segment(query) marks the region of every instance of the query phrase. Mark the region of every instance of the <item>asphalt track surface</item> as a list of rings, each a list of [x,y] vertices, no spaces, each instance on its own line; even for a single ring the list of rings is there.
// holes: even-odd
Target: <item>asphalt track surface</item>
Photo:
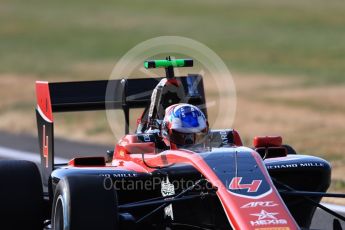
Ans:
[[[0,132],[0,159],[20,159],[33,161],[38,163],[40,160],[38,146],[38,142],[37,138],[32,136],[26,135],[19,135],[9,134],[4,132]],[[55,155],[57,159],[57,163],[67,162],[67,160],[77,156],[94,156],[96,155],[101,156],[105,156],[106,151],[113,148],[113,146],[108,146],[76,142],[72,142],[67,140],[56,138],[55,141]],[[321,229],[330,230],[332,229],[333,217],[323,211],[318,209],[315,214],[312,222],[311,229]],[[341,214],[345,215],[345,207],[336,205],[325,204],[330,208],[335,211]],[[345,223],[341,222],[343,229],[345,230]]]

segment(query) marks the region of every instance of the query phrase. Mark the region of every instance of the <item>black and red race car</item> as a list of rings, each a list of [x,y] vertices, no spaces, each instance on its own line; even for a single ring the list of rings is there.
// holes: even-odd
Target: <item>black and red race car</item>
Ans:
[[[202,75],[174,76],[174,67],[186,67],[194,65],[191,59],[170,60],[145,61],[145,68],[165,67],[166,77],[158,79],[131,79],[58,83],[36,82],[37,104],[36,110],[41,162],[42,179],[35,164],[23,161],[0,161],[1,193],[7,197],[0,208],[3,223],[23,227],[17,229],[53,229],[57,230],[106,229],[234,229],[286,230],[309,229],[315,209],[319,207],[334,215],[334,229],[342,229],[339,220],[345,220],[342,216],[321,205],[320,201],[323,196],[343,197],[343,195],[325,193],[330,185],[331,167],[327,161],[317,157],[297,154],[291,146],[283,144],[281,136],[254,137],[254,147],[244,147],[237,131],[232,129],[210,130],[204,148],[178,149],[169,149],[163,142],[159,131],[165,108],[173,104],[183,102],[197,106],[207,115],[205,94]],[[66,164],[58,164],[54,162],[54,112],[101,110],[105,109],[121,109],[124,113],[126,128],[126,133],[114,148],[102,157],[80,157],[72,159]],[[129,134],[129,115],[132,108],[144,108],[135,133]],[[41,182],[49,189],[43,193]]]

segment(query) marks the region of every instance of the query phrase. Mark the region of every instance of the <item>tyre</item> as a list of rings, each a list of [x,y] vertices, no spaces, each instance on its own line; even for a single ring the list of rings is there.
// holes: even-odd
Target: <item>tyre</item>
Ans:
[[[0,229],[22,229],[35,230],[43,228],[43,192],[41,176],[39,171],[35,163],[27,161],[11,160],[0,160],[0,184],[1,182],[0,191]]]
[[[56,230],[85,230],[90,229],[114,230],[118,229],[117,195],[114,189],[105,189],[104,184],[104,178],[96,175],[70,175],[60,180],[56,188],[54,195],[52,211],[52,227]]]

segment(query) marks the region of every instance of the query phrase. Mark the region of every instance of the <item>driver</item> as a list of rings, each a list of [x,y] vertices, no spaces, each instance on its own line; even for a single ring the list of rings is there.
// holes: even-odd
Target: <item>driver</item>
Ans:
[[[193,105],[181,103],[182,104],[175,104],[170,106],[166,109],[164,118],[162,126],[162,133],[163,139],[166,145],[171,147],[169,148],[171,149],[186,148],[203,145],[208,135],[209,130],[208,123],[205,116],[201,110],[197,107]]]

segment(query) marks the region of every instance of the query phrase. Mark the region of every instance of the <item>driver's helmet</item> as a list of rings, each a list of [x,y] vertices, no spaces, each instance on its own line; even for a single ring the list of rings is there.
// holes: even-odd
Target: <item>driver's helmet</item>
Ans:
[[[198,144],[204,143],[207,137],[208,133],[208,123],[205,116],[201,110],[197,107],[193,105],[187,104],[175,104],[170,106],[166,109],[162,127],[162,133],[164,141],[171,149],[184,148]]]

